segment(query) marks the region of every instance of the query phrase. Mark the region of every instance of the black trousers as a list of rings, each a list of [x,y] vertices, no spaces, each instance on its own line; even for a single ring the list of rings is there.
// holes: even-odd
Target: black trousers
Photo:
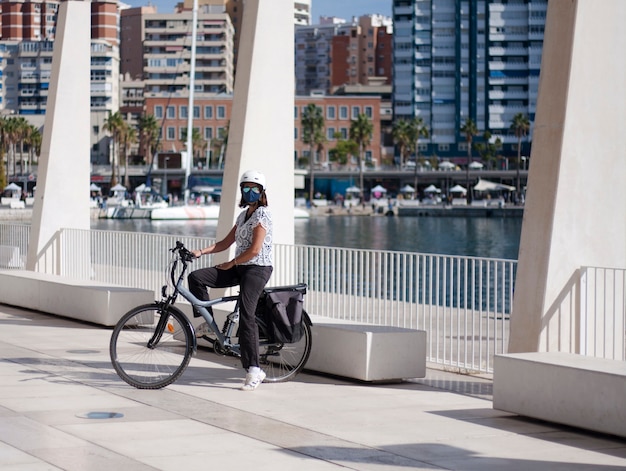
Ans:
[[[243,368],[247,369],[251,366],[259,366],[259,360],[258,356],[259,344],[258,326],[255,320],[255,313],[258,300],[273,271],[273,267],[269,266],[249,265],[239,265],[227,270],[221,270],[215,267],[199,269],[190,273],[188,277],[189,290],[200,300],[206,301],[210,300],[207,288],[225,288],[240,285],[240,307],[239,330],[239,340],[241,352],[241,360]]]

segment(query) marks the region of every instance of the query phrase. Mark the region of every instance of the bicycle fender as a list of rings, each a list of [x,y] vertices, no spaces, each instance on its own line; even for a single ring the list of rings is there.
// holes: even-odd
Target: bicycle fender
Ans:
[[[185,324],[184,328],[187,328],[191,334],[193,345],[193,351],[195,356],[197,349],[197,340],[195,336],[195,330],[191,322],[185,314],[179,309],[175,305],[170,305],[169,309],[176,312],[180,317]]]

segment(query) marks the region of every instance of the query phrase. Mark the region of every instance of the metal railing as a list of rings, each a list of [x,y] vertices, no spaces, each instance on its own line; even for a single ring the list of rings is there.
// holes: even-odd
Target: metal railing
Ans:
[[[341,321],[376,324],[426,330],[428,338],[427,361],[456,371],[488,373],[493,372],[493,355],[507,352],[510,320],[517,262],[509,260],[437,255],[389,251],[344,249],[328,247],[275,245],[275,269],[269,285],[278,285],[305,282],[309,287],[304,306],[310,314]],[[62,229],[51,246],[59,260],[52,264],[60,275],[83,278],[87,272],[94,281],[153,290],[158,298],[170,258],[168,252],[178,239],[191,249],[205,246],[212,242],[206,238],[130,232]],[[626,312],[626,269],[581,268],[571,291],[578,301],[559,308],[560,315],[568,317],[576,327],[576,353],[625,360],[624,339]],[[26,255],[29,225],[0,224],[0,244],[17,246]],[[210,266],[214,260],[209,256],[196,261],[194,268]]]

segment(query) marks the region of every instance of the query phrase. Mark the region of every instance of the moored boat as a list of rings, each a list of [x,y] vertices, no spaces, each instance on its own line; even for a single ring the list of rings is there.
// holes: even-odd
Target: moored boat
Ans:
[[[173,206],[162,208],[152,209],[150,217],[153,220],[186,220],[219,219],[219,204],[210,204],[208,205],[195,205]],[[301,208],[294,208],[294,218],[298,219],[309,218],[309,212]]]

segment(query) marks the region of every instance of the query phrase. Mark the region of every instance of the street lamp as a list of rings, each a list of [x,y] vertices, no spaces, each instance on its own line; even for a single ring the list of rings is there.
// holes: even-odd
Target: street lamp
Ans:
[[[168,161],[171,159],[168,157],[164,157],[164,174],[162,186],[162,194],[167,197],[168,192],[167,177]]]

